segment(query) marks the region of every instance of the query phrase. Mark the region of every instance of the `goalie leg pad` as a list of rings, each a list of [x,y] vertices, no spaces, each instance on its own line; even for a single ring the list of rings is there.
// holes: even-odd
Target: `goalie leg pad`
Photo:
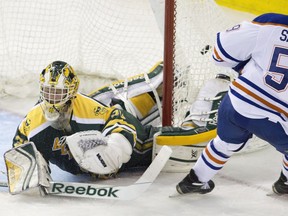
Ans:
[[[105,86],[93,92],[89,96],[109,106],[113,106],[124,109],[140,120],[142,124],[148,124],[159,125],[160,118],[161,114],[161,102],[160,98],[162,97],[163,68],[163,62],[159,62],[154,65],[148,73],[139,74],[128,78],[124,80],[121,80],[111,83],[111,85]],[[157,116],[154,115],[157,110]]]
[[[192,129],[188,130],[182,129],[183,128],[169,127],[163,127],[161,133],[157,134],[158,135],[154,137],[155,141],[158,145],[178,146],[189,145],[196,145],[200,143],[206,142],[207,143],[212,139],[216,137],[216,126],[212,127],[196,127]]]
[[[153,157],[155,157],[163,145],[166,145],[172,148],[173,152],[166,165],[163,170],[169,172],[186,172],[190,170],[193,163],[195,163],[210,140],[216,136],[216,128],[197,127],[193,129],[189,130],[184,130],[180,128],[175,128],[167,127],[162,129],[162,131],[155,134],[153,142]]]
[[[45,160],[42,156],[37,150],[33,142],[28,143],[24,144],[12,149],[11,149],[4,153],[4,158],[7,171],[7,175],[9,188],[9,192],[12,194],[17,194],[28,189],[40,186],[49,187],[49,181],[51,180],[50,171],[48,165]]]

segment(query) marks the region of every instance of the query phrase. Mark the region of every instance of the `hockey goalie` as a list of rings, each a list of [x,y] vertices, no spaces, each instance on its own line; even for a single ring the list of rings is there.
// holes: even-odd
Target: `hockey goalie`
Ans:
[[[170,160],[182,161],[181,157],[188,157],[187,161],[191,163],[191,157],[197,159],[194,149],[202,149],[210,139],[214,137],[217,124],[217,110],[222,98],[228,89],[230,78],[225,75],[218,75],[214,80],[209,80],[200,90],[197,98],[188,111],[181,127],[160,127],[162,105],[161,101],[163,64],[159,62],[147,73],[142,74],[112,83],[97,90],[88,96],[78,92],[79,80],[72,67],[67,63],[60,61],[56,61],[48,65],[40,74],[40,100],[28,113],[18,126],[13,142],[13,148],[4,154],[7,171],[9,190],[11,194],[17,194],[30,188],[38,187],[45,193],[51,179],[49,163],[53,163],[61,169],[76,175],[83,174],[101,178],[108,178],[115,175],[119,172],[135,167],[148,167],[158,151],[157,147],[165,145],[176,146]],[[192,152],[187,147],[194,148]],[[154,141],[154,153],[152,152]]]

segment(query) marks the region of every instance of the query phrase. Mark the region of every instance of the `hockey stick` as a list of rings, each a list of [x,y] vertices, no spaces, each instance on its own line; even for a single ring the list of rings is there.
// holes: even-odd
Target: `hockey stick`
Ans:
[[[8,183],[3,181],[4,182],[0,181],[0,187],[8,187]],[[0,174],[2,174],[6,176],[7,175],[6,172],[5,172],[1,170],[0,169]]]
[[[85,183],[63,182],[50,182],[50,187],[46,189],[48,189],[47,194],[50,195],[78,197],[94,198],[103,199],[129,200],[135,199],[148,189],[157,177],[168,160],[172,152],[171,148],[167,146],[163,146],[159,153],[150,165],[143,174],[134,184],[126,186],[117,186],[101,185]]]
[[[8,183],[6,182],[0,182],[0,187],[8,187]]]

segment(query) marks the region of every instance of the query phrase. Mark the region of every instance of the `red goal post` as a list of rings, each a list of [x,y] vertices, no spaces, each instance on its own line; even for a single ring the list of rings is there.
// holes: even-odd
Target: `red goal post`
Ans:
[[[163,71],[164,69],[163,78],[163,87],[162,114],[163,117],[162,122],[162,126],[170,126],[172,123],[172,119],[173,109],[172,111],[173,101],[172,95],[173,89],[173,85],[170,84],[173,83],[173,73],[174,65],[173,63],[175,35],[174,33],[175,25],[175,0],[166,0],[165,3],[165,14],[164,21],[165,19],[164,32],[164,58],[163,63],[164,61]]]
[[[218,73],[231,73],[229,70],[217,67],[211,63],[211,47],[214,43],[217,32],[227,28],[232,25],[224,15],[220,7],[212,0],[165,0],[164,44],[164,60],[163,103],[163,117],[162,124],[165,126],[173,125],[178,126],[183,119],[191,104],[195,99],[197,93],[205,80],[212,78]]]

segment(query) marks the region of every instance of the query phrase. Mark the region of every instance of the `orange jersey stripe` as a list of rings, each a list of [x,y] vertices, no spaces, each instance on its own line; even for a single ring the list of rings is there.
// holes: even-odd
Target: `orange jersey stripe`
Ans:
[[[223,61],[223,60],[219,55],[216,49],[215,48],[214,46],[214,51],[215,57],[219,60]]]
[[[283,162],[283,163],[287,168],[288,166],[288,161],[287,163],[284,159]]]
[[[249,90],[240,84],[235,81],[232,82],[233,85],[249,95],[255,99],[259,101],[263,104],[272,109],[280,113],[282,113],[287,117],[288,117],[288,113],[284,110],[279,107],[278,107],[267,101],[262,98]]]

